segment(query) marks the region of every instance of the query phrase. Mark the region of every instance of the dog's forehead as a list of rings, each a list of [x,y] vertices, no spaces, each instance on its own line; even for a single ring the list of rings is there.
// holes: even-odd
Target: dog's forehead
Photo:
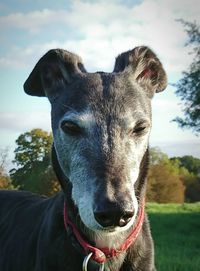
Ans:
[[[66,88],[59,100],[58,104],[61,105],[62,110],[62,114],[71,111],[82,112],[89,111],[100,121],[103,119],[110,117],[114,117],[119,120],[120,118],[130,120],[130,115],[135,116],[140,115],[144,115],[150,116],[150,100],[145,93],[141,87],[135,82],[130,80],[125,74],[96,72],[98,73],[87,73],[83,75],[79,75],[75,77],[72,83],[68,86]],[[57,114],[60,111],[60,110],[57,110]]]

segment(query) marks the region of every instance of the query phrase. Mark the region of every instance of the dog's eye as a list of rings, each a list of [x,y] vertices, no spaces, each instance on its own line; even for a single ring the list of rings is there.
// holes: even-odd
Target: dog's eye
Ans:
[[[64,132],[64,133],[74,136],[79,135],[81,133],[81,129],[78,125],[71,121],[63,121],[61,124],[61,128]]]
[[[142,134],[147,130],[147,126],[149,125],[143,124],[139,124],[135,126],[132,132],[133,134],[138,135]]]

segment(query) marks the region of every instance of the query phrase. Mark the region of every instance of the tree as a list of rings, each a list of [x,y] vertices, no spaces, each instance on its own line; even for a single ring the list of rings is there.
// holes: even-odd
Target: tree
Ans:
[[[181,157],[174,157],[170,159],[170,160],[179,164],[180,170],[180,176],[182,180],[182,181],[186,188],[185,191],[185,200],[189,202],[193,202],[200,201],[200,159],[196,158],[192,156],[185,156]]]
[[[193,60],[188,70],[183,72],[183,76],[175,86],[176,88],[176,93],[181,99],[183,103],[183,110],[185,118],[176,117],[174,121],[178,123],[181,128],[189,128],[196,132],[200,132],[200,26],[196,23],[186,22],[181,19],[182,24],[183,24],[188,35],[188,41],[186,46],[192,46],[191,54],[193,55]]]
[[[23,168],[25,167],[28,171],[32,166],[35,162],[39,162],[44,161],[44,160],[48,155],[50,151],[53,139],[51,133],[46,132],[41,129],[34,129],[29,132],[23,133],[25,134],[20,135],[16,141],[17,147],[14,152],[15,152],[15,160],[13,161],[18,167]]]
[[[178,160],[180,164],[180,166],[186,168],[189,172],[194,174],[196,175],[200,175],[200,159],[196,158],[192,156],[186,155],[187,156],[179,157],[174,157],[169,160],[175,161],[173,160]]]
[[[150,149],[149,155],[150,159],[150,164],[153,165],[159,164],[159,163],[164,161],[168,161],[168,158],[167,154],[163,153],[159,148],[160,147],[153,147],[151,148]]]
[[[195,179],[187,185],[186,189],[185,194],[186,201],[191,202],[195,202],[200,201],[200,178],[197,178]]]
[[[6,171],[6,166],[8,154],[8,148],[4,148],[3,150],[1,147],[0,152],[0,189],[13,189],[13,186],[12,186],[10,178]]]
[[[161,203],[169,203],[171,202],[176,203],[180,203],[184,202],[184,192],[185,188],[182,182],[181,178],[179,174],[179,168],[178,164],[170,161],[166,154],[162,153],[158,148],[151,148],[150,151],[150,166],[148,178],[147,183],[147,200],[156,202]]]
[[[15,150],[15,160],[13,161],[18,167],[13,169],[9,172],[14,185],[19,187],[19,189],[24,190],[28,190],[40,194],[51,195],[60,189],[56,179],[55,175],[50,165],[50,154],[52,142],[52,135],[49,133],[40,129],[34,129],[29,132],[20,135],[16,141],[17,147]]]

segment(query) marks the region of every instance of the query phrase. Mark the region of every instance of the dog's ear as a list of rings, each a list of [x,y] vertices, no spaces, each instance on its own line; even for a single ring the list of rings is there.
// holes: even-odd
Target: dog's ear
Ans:
[[[134,80],[140,84],[144,88],[148,91],[148,94],[152,97],[154,93],[162,91],[166,88],[167,84],[167,77],[161,63],[155,54],[152,50],[145,46],[135,47],[133,50],[131,50],[123,53],[118,56],[115,63],[114,72],[128,72]]]
[[[50,99],[52,95],[55,95],[51,92],[56,88],[56,85],[61,84],[66,82],[70,83],[74,75],[78,73],[86,72],[86,71],[83,65],[80,57],[76,55],[65,50],[59,49],[52,49],[45,54],[38,62],[35,66],[33,70],[24,84],[24,89],[27,94],[35,96],[48,96]]]

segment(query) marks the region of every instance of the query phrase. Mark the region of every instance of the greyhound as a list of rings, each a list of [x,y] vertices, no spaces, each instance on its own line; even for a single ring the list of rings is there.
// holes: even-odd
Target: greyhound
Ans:
[[[151,126],[151,100],[155,92],[159,92],[165,89],[167,85],[166,74],[161,63],[153,51],[145,46],[140,46],[119,55],[116,59],[113,73],[107,73],[102,72],[90,73],[86,72],[81,58],[77,55],[61,49],[53,49],[46,53],[38,62],[24,84],[24,89],[27,94],[35,96],[45,96],[49,99],[52,108],[51,112],[52,128],[54,141],[52,151],[52,164],[62,188],[61,192],[51,198],[47,198],[26,192],[1,191],[0,199],[0,271],[91,271],[95,270],[116,271],[155,271],[153,241],[151,236],[148,218],[144,211],[146,179],[148,168],[148,142]]]

